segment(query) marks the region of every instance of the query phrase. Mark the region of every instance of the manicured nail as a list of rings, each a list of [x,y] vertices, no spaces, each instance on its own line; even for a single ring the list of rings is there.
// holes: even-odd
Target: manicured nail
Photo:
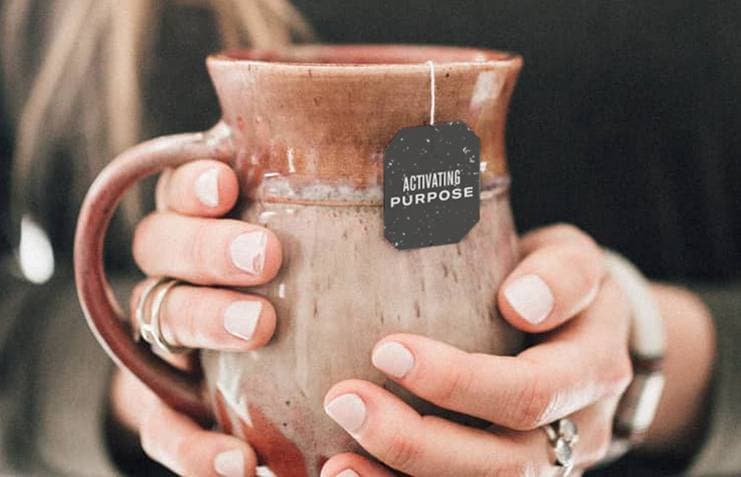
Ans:
[[[261,273],[264,267],[266,243],[267,243],[267,233],[263,230],[254,230],[240,235],[231,242],[230,249],[231,258],[236,267],[250,274],[257,275]]]
[[[378,369],[385,373],[397,378],[402,378],[410,371],[414,364],[414,356],[406,347],[399,343],[391,341],[378,346],[373,352],[372,357],[372,364]]]
[[[351,469],[346,469],[341,472],[337,474],[336,473],[336,477],[360,477],[358,473]]]
[[[504,291],[504,295],[509,303],[521,317],[533,324],[537,324],[543,321],[550,313],[554,304],[554,297],[549,287],[541,278],[533,274],[520,277],[508,285]]]
[[[229,305],[224,312],[224,328],[231,334],[239,338],[249,341],[252,337],[256,328],[262,308],[262,304],[258,301],[238,301]]]
[[[214,469],[218,475],[226,477],[240,477],[244,476],[244,457],[242,452],[239,448],[219,453],[215,458],[213,463]]]
[[[218,179],[219,169],[214,167],[202,173],[195,181],[195,190],[197,198],[205,205],[209,207],[214,207],[218,206],[219,200]]]
[[[351,434],[358,431],[364,423],[366,416],[366,406],[360,397],[352,393],[337,396],[325,406],[325,412],[344,429]]]

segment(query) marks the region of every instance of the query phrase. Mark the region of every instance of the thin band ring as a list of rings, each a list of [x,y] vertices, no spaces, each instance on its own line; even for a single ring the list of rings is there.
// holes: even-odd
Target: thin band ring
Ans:
[[[151,320],[150,322],[153,333],[154,344],[159,347],[162,351],[173,354],[188,352],[188,348],[171,345],[165,339],[162,332],[160,316],[162,305],[168,293],[177,285],[181,283],[178,279],[170,279],[170,281],[162,285],[153,300],[151,311]]]
[[[137,330],[135,336],[136,340],[142,339],[162,351],[172,354],[182,353],[188,351],[188,348],[175,346],[168,343],[163,337],[160,317],[162,306],[168,294],[180,281],[166,277],[161,277],[156,281],[148,285],[144,290],[138,302],[136,312],[135,318],[138,324]],[[146,321],[146,305],[149,300],[150,296],[156,289],[157,293],[151,301],[149,317],[149,321]]]
[[[146,286],[139,298],[135,313],[135,319],[137,324],[134,337],[137,342],[142,339],[150,344],[154,342],[153,334],[154,332],[151,326],[151,323],[145,320],[145,308],[150,296],[155,289],[170,279],[166,277],[161,277],[157,280],[152,282]]]

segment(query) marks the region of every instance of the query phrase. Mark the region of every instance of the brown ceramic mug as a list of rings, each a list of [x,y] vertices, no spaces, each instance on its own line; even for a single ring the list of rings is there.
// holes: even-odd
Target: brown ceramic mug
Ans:
[[[317,475],[324,459],[339,452],[358,449],[353,440],[323,413],[323,396],[334,383],[347,378],[359,378],[386,385],[421,412],[439,414],[470,423],[467,418],[438,409],[400,389],[369,364],[372,347],[380,338],[395,332],[416,333],[439,339],[468,351],[506,354],[518,350],[522,338],[500,318],[495,306],[497,288],[516,260],[516,238],[509,206],[504,133],[508,105],[522,61],[518,55],[482,49],[407,45],[306,45],[277,50],[244,50],[211,56],[206,62],[223,111],[222,120],[208,132],[169,136],[145,142],[121,154],[96,178],[81,209],[75,245],[76,282],[87,320],[103,347],[119,365],[128,369],[172,407],[203,422],[215,417],[221,429],[250,441],[263,463],[279,476]],[[236,215],[269,228],[282,240],[283,268],[270,284],[250,290],[270,298],[279,316],[275,336],[266,348],[246,353],[201,351],[202,376],[189,375],[166,364],[141,343],[135,343],[129,326],[121,318],[103,270],[103,240],[112,214],[123,193],[138,180],[167,168],[205,157],[227,162],[237,172],[243,197]],[[399,251],[383,238],[383,150],[399,129],[429,122],[431,85],[429,59],[435,63],[437,122],[464,120],[481,139],[481,207],[479,223],[458,244]]]

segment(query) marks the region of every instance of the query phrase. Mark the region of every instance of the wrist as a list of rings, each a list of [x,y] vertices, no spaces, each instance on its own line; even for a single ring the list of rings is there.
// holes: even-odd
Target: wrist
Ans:
[[[670,454],[679,457],[688,455],[692,451],[694,439],[701,434],[705,403],[711,377],[715,351],[714,329],[709,311],[700,299],[689,291],[676,287],[658,284],[652,284],[651,290],[663,318],[667,345],[663,368],[666,381],[664,391],[654,420],[641,447],[648,452]]]

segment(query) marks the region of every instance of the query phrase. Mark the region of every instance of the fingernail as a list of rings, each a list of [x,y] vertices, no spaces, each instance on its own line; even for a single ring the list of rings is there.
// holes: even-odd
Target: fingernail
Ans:
[[[372,364],[378,369],[385,373],[397,378],[402,378],[410,371],[414,364],[414,356],[406,347],[397,342],[387,342],[377,347],[372,354]]]
[[[229,305],[224,312],[224,328],[231,334],[239,338],[249,341],[252,337],[256,328],[262,308],[262,304],[258,301],[238,301]]]
[[[244,233],[235,238],[231,243],[230,248],[230,252],[233,263],[238,268],[248,273],[255,275],[260,274],[263,269],[265,258],[265,251],[267,240],[267,235],[265,231],[261,230],[256,230]]]
[[[325,406],[325,412],[338,424],[349,433],[354,433],[358,431],[364,423],[366,416],[366,406],[360,397],[352,393],[337,396]]]
[[[336,477],[360,477],[358,473],[351,469],[346,469],[336,475]]]
[[[205,205],[209,207],[214,207],[218,206],[219,200],[218,179],[219,169],[214,167],[202,173],[198,176],[195,182],[195,190],[197,198]]]
[[[244,476],[244,457],[242,451],[238,449],[232,449],[234,450],[225,451],[220,453],[215,457],[213,465],[216,472],[218,475],[226,477],[240,477]]]
[[[504,291],[504,295],[509,303],[521,317],[533,324],[541,323],[550,313],[554,304],[554,297],[549,287],[541,278],[533,274],[520,277],[508,285]]]

